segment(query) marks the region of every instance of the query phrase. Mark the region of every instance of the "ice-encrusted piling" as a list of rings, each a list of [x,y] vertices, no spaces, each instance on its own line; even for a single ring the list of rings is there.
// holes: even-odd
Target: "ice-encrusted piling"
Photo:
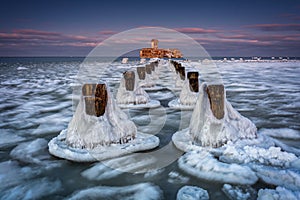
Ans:
[[[159,139],[155,136],[141,133],[137,133],[137,129],[135,125],[119,107],[115,102],[110,92],[109,87],[105,84],[85,84],[82,89],[82,94],[79,103],[71,121],[69,124],[67,129],[62,131],[58,136],[53,138],[48,144],[50,153],[58,157],[79,162],[90,162],[103,160],[120,156],[135,152],[154,148],[159,145]],[[99,104],[95,103],[97,101],[92,101],[91,105],[86,105],[85,99],[86,97],[99,98],[106,103],[106,106],[100,106],[100,115],[97,111]],[[124,92],[133,93],[133,91],[127,91],[125,88],[125,81],[123,77],[123,83],[122,88]],[[86,107],[88,107],[88,111],[86,111]]]
[[[187,75],[187,77],[189,81],[190,90],[193,92],[199,92],[199,73],[197,72],[188,72]]]
[[[152,63],[150,63],[151,71],[154,72],[155,70],[155,65],[152,61]]]
[[[85,105],[85,111],[87,115],[96,116],[96,117],[103,116],[105,112],[105,110],[107,103],[107,89],[105,84],[84,84],[82,88],[82,95],[84,99]]]
[[[256,138],[256,134],[257,130],[255,125],[248,119],[240,115],[231,105],[226,99],[226,94],[223,85],[208,85],[208,87],[206,83],[203,83],[200,88],[199,92],[199,96],[195,106],[194,111],[192,115],[190,124],[189,128],[189,132],[192,136],[193,140],[199,143],[203,146],[208,146],[217,147],[221,146],[229,141],[235,141],[239,139],[252,138]]]
[[[99,145],[108,145],[114,143],[123,143],[135,137],[136,132],[136,128],[133,122],[129,120],[125,113],[122,112],[115,104],[114,100],[111,96],[108,88],[106,84],[85,84],[82,89],[82,96],[75,113],[68,127],[66,138],[67,144],[73,147],[80,148],[87,148],[91,149]],[[107,105],[105,106],[100,106],[100,108],[97,108],[98,104],[96,102],[93,110],[93,105],[86,105],[86,101],[82,101],[87,97],[83,95],[90,95],[89,97],[101,99],[100,105]],[[96,114],[93,114],[94,109]],[[89,112],[83,112],[85,107],[85,111]]]
[[[224,117],[224,85],[208,85],[207,88],[207,92],[210,103],[210,106],[213,114],[216,118],[220,120],[221,119]]]
[[[146,68],[146,73],[150,75],[151,75],[152,71],[152,69],[151,65],[148,65],[147,63]]]
[[[140,80],[145,80],[146,76],[146,67],[137,67],[137,71],[139,79]]]
[[[127,91],[133,91],[135,88],[135,72],[133,71],[127,71],[123,74],[125,81],[125,87]]]
[[[180,77],[181,80],[185,80],[185,67],[179,67],[178,70]]]

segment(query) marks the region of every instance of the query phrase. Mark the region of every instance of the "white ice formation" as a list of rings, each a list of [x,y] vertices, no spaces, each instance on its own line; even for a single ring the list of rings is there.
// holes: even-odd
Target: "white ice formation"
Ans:
[[[194,140],[198,142],[203,146],[220,146],[230,141],[235,141],[239,139],[252,138],[256,138],[256,134],[257,130],[255,125],[248,119],[239,114],[231,105],[226,99],[226,94],[224,94],[224,117],[221,119],[217,119],[213,114],[211,110],[210,100],[206,91],[207,86],[204,82],[199,89],[199,96],[195,106],[194,111],[192,115],[189,129],[192,136]]]
[[[144,104],[148,103],[150,99],[148,94],[145,92],[143,88],[138,85],[138,83],[137,78],[135,78],[134,89],[135,90],[131,91],[126,90],[124,76],[121,80],[118,90],[116,98],[118,104]],[[135,76],[136,77],[138,77],[136,73]]]
[[[193,110],[196,103],[198,97],[198,93],[196,92],[191,91],[190,86],[188,81],[185,81],[183,85],[182,90],[181,90],[179,98],[173,100],[169,102],[168,106],[171,108],[176,109],[189,110]]]
[[[220,162],[210,153],[206,151],[190,151],[182,156],[178,161],[178,165],[181,169],[187,173],[204,180],[215,181],[236,184],[246,184],[250,185],[257,182],[258,178],[254,172],[250,168],[246,166],[242,166],[234,163],[230,164]]]
[[[252,200],[256,199],[257,193],[255,189],[251,187],[246,185],[247,186],[236,186],[228,184],[224,184],[222,190],[226,195],[229,199],[234,200]]]
[[[139,200],[143,199],[144,200],[157,200],[162,198],[162,192],[160,188],[150,183],[140,183],[138,184],[120,187],[101,186],[89,188],[79,191],[76,192],[67,199],[73,200],[82,199],[122,199]]]
[[[258,193],[258,197],[257,200],[286,200],[284,199],[293,200],[299,200],[300,198],[300,191],[292,191],[287,189],[283,187],[276,187],[276,189],[260,189]]]
[[[117,105],[112,97],[108,87],[106,85],[107,91],[107,103],[104,114],[102,116],[98,117],[86,114],[85,109],[85,105],[82,96],[76,110],[67,130],[63,130],[60,135],[52,139],[48,144],[50,153],[56,156],[67,159],[79,162],[89,162],[116,157],[137,151],[151,149],[159,145],[159,139],[155,136],[141,133],[137,133],[137,129],[135,125]]]
[[[176,200],[209,200],[209,195],[207,191],[199,187],[193,186],[185,186],[181,188],[180,188],[177,194],[177,196]]]
[[[92,149],[98,146],[109,145],[113,143],[124,143],[135,138],[137,130],[135,124],[129,120],[127,116],[115,103],[108,88],[107,89],[108,99],[104,115],[99,117],[93,116],[86,114],[85,109],[84,101],[82,96],[75,113],[68,127],[66,137],[66,143],[72,147],[79,148],[85,148]]]
[[[140,84],[138,79],[138,75],[135,71],[135,75],[134,90],[132,91],[126,90],[124,76],[121,80],[116,97],[116,100],[120,108],[152,108],[160,106],[160,102],[156,100],[151,100],[149,96],[142,86],[144,84]]]

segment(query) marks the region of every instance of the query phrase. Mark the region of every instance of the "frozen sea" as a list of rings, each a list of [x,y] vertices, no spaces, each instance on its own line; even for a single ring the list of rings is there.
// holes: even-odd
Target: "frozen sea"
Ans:
[[[0,199],[81,199],[88,195],[92,200],[97,196],[101,199],[118,199],[126,197],[130,199],[175,199],[179,189],[186,185],[197,186],[207,190],[211,199],[228,199],[222,189],[223,183],[202,180],[189,175],[180,170],[176,161],[165,167],[152,172],[135,174],[122,171],[122,164],[128,169],[135,168],[123,159],[117,159],[110,161],[118,170],[112,169],[101,163],[76,163],[56,158],[49,154],[47,145],[50,139],[58,135],[62,129],[66,129],[73,114],[73,89],[78,86],[76,80],[83,58],[0,58],[0,184]],[[300,61],[280,62],[217,62],[218,69],[222,76],[228,100],[241,114],[254,122],[259,131],[271,136],[292,147],[300,148]],[[170,145],[166,153],[179,153],[171,141],[172,134],[182,128],[188,127],[191,111],[181,111],[168,108],[168,102],[176,98],[177,93],[166,88],[162,88],[157,91],[149,91],[149,95],[153,99],[159,100],[165,113],[165,122],[159,127],[151,125],[151,117],[159,118],[161,113],[153,109],[127,110],[127,113],[141,132],[155,132],[161,141],[160,148]],[[104,61],[100,65],[106,65],[112,68],[105,76],[114,94],[123,72],[138,64],[132,60],[129,64],[123,65],[118,62],[111,64]],[[261,188],[267,188],[274,189],[274,186],[259,181],[252,187],[257,191]],[[147,167],[147,163],[142,163],[142,167]],[[174,81],[172,78],[164,81]]]

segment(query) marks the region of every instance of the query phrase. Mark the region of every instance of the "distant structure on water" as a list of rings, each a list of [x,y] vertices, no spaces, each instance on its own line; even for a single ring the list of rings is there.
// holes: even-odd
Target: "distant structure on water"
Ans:
[[[152,39],[151,42],[151,48],[144,48],[140,50],[140,58],[176,58],[181,58],[182,56],[182,54],[179,49],[174,48],[170,49],[159,49],[158,46],[158,40],[156,39]]]

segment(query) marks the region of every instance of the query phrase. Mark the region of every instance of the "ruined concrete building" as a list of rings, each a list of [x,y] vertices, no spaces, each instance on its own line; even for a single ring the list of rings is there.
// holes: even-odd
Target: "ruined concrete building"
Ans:
[[[140,50],[140,58],[176,58],[181,58],[182,56],[182,54],[179,49],[174,48],[170,49],[159,49],[158,46],[158,40],[156,39],[152,39],[151,42],[151,48],[144,48]]]

